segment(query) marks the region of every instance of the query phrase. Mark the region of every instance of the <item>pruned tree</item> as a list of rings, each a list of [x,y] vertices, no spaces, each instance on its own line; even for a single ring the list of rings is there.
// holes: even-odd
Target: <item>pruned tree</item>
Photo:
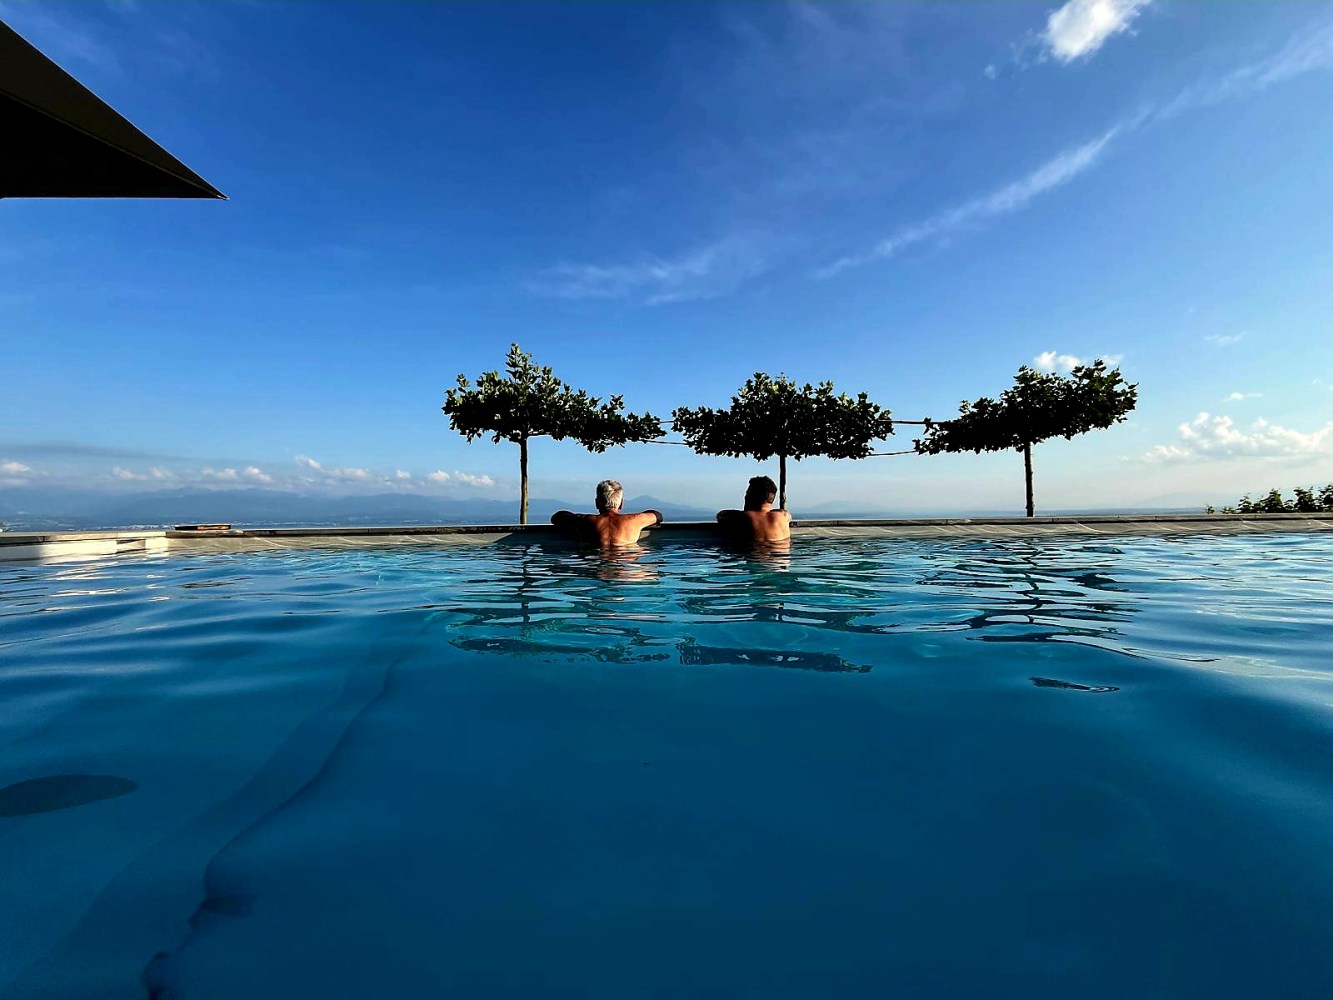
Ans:
[[[864,458],[871,454],[870,442],[894,433],[889,410],[869,400],[865,392],[855,397],[836,393],[831,382],[799,385],[786,377],[757,373],[742,386],[727,409],[680,407],[673,411],[673,427],[696,453],[755,458],[763,462],[775,456],[779,459],[779,507],[786,509],[787,458],[797,461],[815,455],[837,459]]]
[[[1035,515],[1031,450],[1034,445],[1054,437],[1071,438],[1095,429],[1105,429],[1125,419],[1137,403],[1137,385],[1126,383],[1118,369],[1110,368],[1100,359],[1092,364],[1074,367],[1068,376],[1038,372],[1024,365],[1019,369],[1012,386],[995,399],[983,397],[971,403],[963,401],[956,419],[928,423],[924,436],[913,443],[919,454],[1016,450],[1024,455],[1027,517]]]
[[[549,366],[539,366],[516,344],[512,344],[505,363],[506,374],[494,370],[480,375],[474,388],[463,374],[457,376],[457,387],[447,390],[442,411],[450,417],[450,426],[471,441],[488,433],[495,444],[504,439],[520,445],[520,524],[527,524],[529,507],[528,444],[531,438],[574,439],[591,452],[603,452],[610,446],[655,439],[664,433],[660,419],[648,413],[639,415],[624,412],[624,398],[614,394],[605,402],[558,379]]]

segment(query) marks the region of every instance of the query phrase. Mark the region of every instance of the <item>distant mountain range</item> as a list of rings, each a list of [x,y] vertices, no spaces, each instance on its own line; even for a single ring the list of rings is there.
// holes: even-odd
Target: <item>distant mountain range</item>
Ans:
[[[519,518],[517,499],[453,499],[408,493],[326,496],[260,489],[207,490],[191,489],[128,493],[27,486],[0,488],[0,521],[9,531],[76,530],[163,527],[192,523],[229,523],[242,527],[498,524],[515,524]],[[1017,516],[1021,511],[992,509],[957,512],[898,510],[872,507],[852,508],[844,502],[794,508],[797,519],[856,519],[865,518]],[[716,510],[685,505],[642,494],[626,501],[625,510],[658,509],[670,521],[712,521]],[[536,497],[530,501],[530,522],[543,524],[558,509],[591,510],[587,503]],[[1040,514],[1201,513],[1202,507],[1182,506],[1175,507],[1061,510],[1041,510]]]

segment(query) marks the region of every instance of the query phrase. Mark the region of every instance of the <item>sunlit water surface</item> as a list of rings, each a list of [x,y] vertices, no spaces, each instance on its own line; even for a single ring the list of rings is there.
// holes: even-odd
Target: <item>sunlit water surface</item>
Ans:
[[[1328,997],[1333,972],[1333,537],[1285,536],[985,542],[797,541],[792,554],[762,557],[655,539],[641,552],[613,557],[534,545],[184,556],[0,568],[0,997],[538,997],[542,998],[1029,997]]]

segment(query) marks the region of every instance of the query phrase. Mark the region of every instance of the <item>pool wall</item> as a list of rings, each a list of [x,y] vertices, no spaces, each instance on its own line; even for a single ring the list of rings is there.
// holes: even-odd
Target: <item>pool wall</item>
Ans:
[[[156,553],[186,551],[241,551],[301,547],[361,547],[409,544],[424,545],[490,544],[522,537],[561,537],[551,525],[507,525],[243,528],[223,530],[157,530],[58,532],[0,532],[0,561],[41,561],[90,558],[131,553]],[[840,537],[1038,537],[1047,536],[1236,534],[1333,531],[1333,517],[1326,513],[1285,513],[1277,514],[1192,514],[912,519],[794,520],[794,538]],[[713,522],[667,522],[651,530],[646,537],[658,535],[675,540],[711,540],[719,535]]]

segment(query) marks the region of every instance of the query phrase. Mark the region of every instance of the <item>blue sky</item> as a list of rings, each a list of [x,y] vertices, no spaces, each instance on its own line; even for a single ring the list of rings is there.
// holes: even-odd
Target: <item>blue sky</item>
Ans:
[[[721,405],[755,369],[867,391],[901,418],[949,417],[961,399],[1002,391],[1018,366],[1112,357],[1141,389],[1139,410],[1118,428],[1036,449],[1038,504],[1050,508],[1231,500],[1242,491],[1333,480],[1333,10],[1322,4],[1190,4],[1151,0],[1073,0],[1068,4],[222,3],[1,1],[1,17],[232,199],[228,201],[0,201],[0,330],[10,374],[0,401],[0,480],[116,489],[247,484],[306,490],[399,490],[504,497],[517,495],[517,449],[457,437],[438,408],[455,375],[499,367],[512,340],[574,384],[665,416],[675,405]],[[804,462],[792,468],[792,501],[929,509],[1022,507],[1021,459],[1007,454]],[[597,456],[544,440],[533,448],[533,495],[580,499],[603,476],[671,500],[732,504],[756,463],[695,457],[684,448],[634,446]],[[910,448],[910,426],[884,448]]]

